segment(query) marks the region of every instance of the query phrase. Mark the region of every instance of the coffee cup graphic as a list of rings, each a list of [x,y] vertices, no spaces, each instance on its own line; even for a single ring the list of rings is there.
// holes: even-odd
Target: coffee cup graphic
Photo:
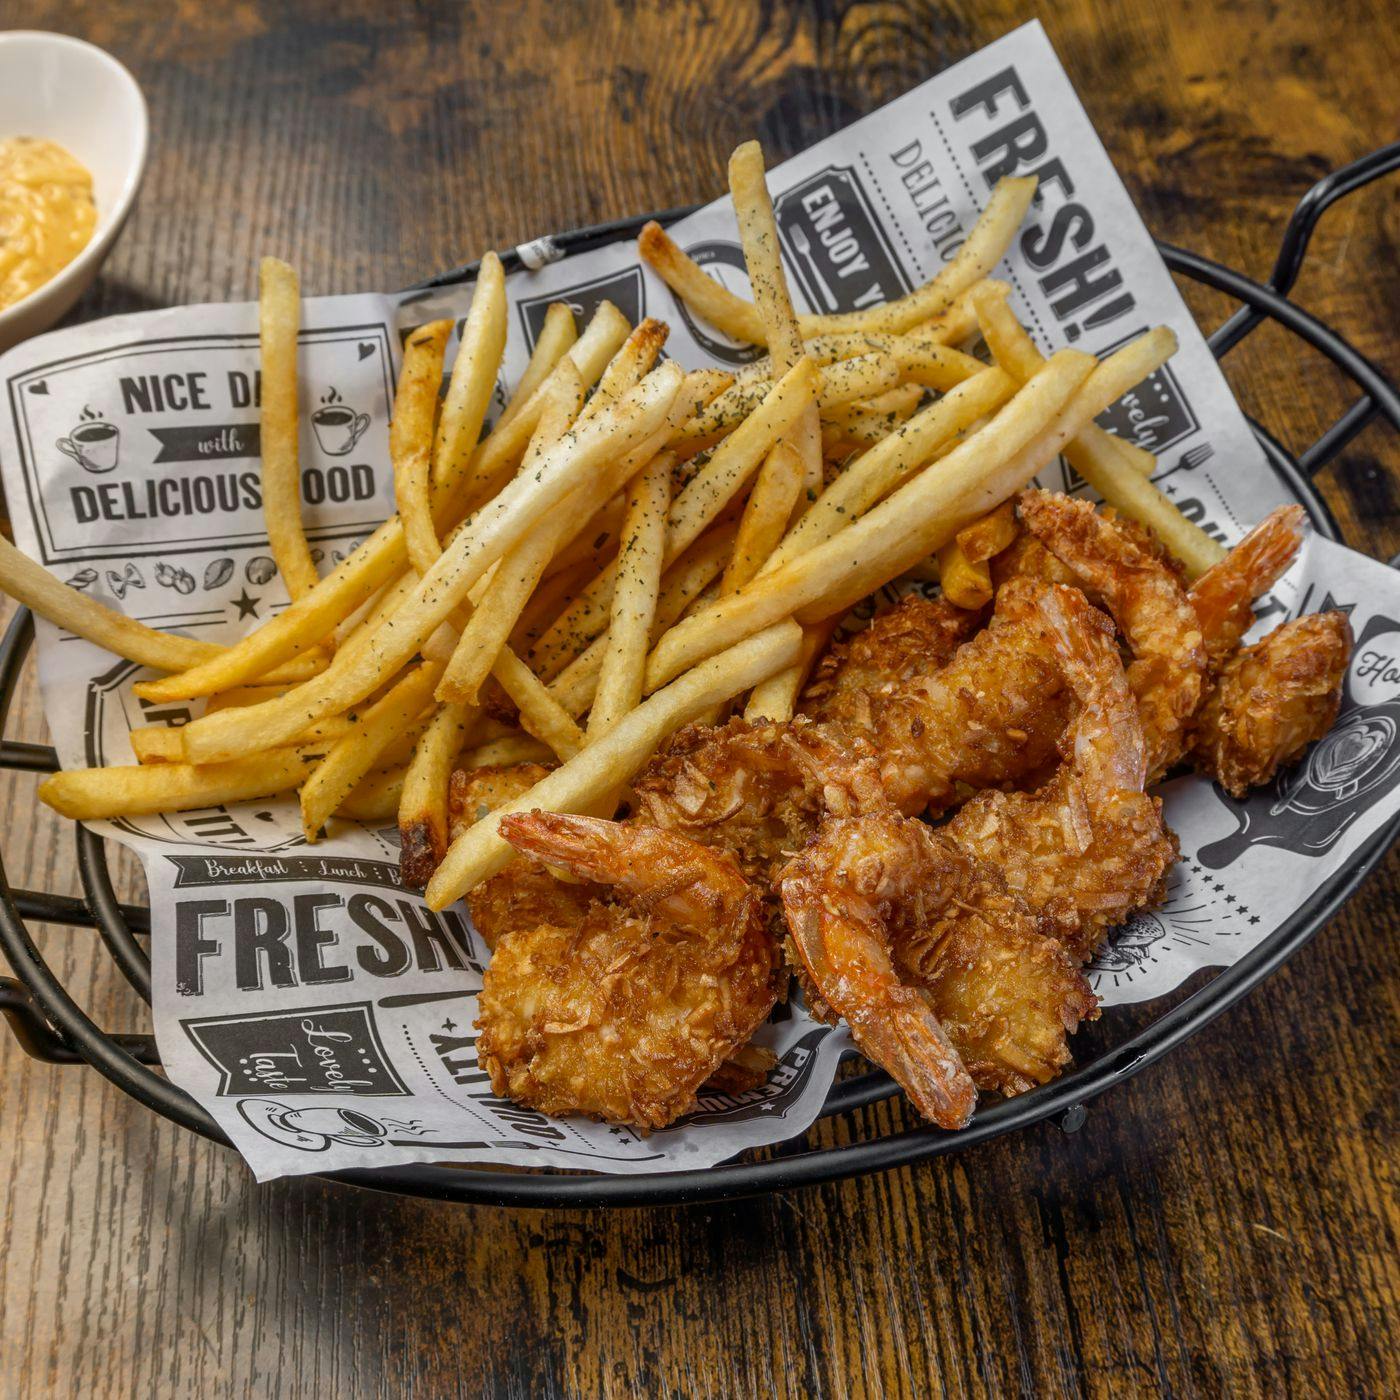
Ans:
[[[89,472],[100,474],[112,471],[118,463],[120,432],[117,427],[103,420],[85,420],[67,437],[57,439],[57,448]]]
[[[317,408],[311,415],[312,425],[322,452],[327,455],[336,456],[348,455],[370,424],[371,420],[369,414],[357,413],[351,408],[341,403],[330,403]]]

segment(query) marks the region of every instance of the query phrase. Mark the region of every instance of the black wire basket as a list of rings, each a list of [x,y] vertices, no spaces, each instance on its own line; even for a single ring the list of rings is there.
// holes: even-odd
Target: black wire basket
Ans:
[[[465,1169],[441,1164],[343,1171],[327,1179],[390,1192],[479,1203],[556,1207],[711,1201],[824,1182],[912,1163],[950,1153],[1050,1118],[1068,1132],[1083,1125],[1088,1102],[1154,1063],[1230,1007],[1311,940],[1366,877],[1400,832],[1399,820],[1375,834],[1351,867],[1338,873],[1257,948],[1121,1040],[1113,1041],[1114,1016],[1099,1023],[1102,1041],[1077,1068],[1035,1091],[980,1108],[969,1126],[954,1133],[923,1126],[838,1146],[814,1146],[801,1139],[705,1170],[620,1177],[562,1171]],[[117,902],[102,840],[80,825],[75,830],[83,899],[15,888],[7,881],[0,852],[0,946],[18,978],[0,977],[0,1009],[24,1051],[43,1062],[88,1064],[151,1110],[214,1141],[227,1141],[215,1122],[190,1096],[156,1072],[159,1056],[152,1035],[105,1032],[85,1014],[36,948],[24,920],[93,928],[124,976],[148,1005],[151,998],[151,957],[140,941],[150,929],[149,910]],[[1320,181],[1299,201],[1288,223],[1272,273],[1266,285],[1189,251],[1158,243],[1168,267],[1241,303],[1208,340],[1219,359],[1268,318],[1329,358],[1359,390],[1359,396],[1315,442],[1294,457],[1260,424],[1250,421],[1270,465],[1326,538],[1339,539],[1338,523],[1310,480],[1378,415],[1400,433],[1400,394],[1379,370],[1333,329],[1288,300],[1318,219],[1335,202],[1400,167],[1400,141],[1363,157]],[[21,608],[0,642],[0,737],[33,639],[32,616]],[[872,1070],[837,1081],[824,1105],[822,1117],[848,1113],[899,1093],[887,1074]],[[548,257],[577,252],[636,235],[644,217],[584,228],[542,241]],[[56,770],[56,753],[46,746],[0,741],[0,767],[35,772]],[[477,266],[471,263],[423,282],[425,289],[473,279]],[[536,264],[540,243],[505,256],[507,271]],[[672,210],[655,216],[664,222],[690,211]]]

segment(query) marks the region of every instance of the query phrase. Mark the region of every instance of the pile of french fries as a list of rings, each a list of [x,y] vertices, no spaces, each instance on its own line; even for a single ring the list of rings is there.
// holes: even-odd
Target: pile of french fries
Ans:
[[[1163,363],[1176,347],[1170,331],[1152,330],[1103,360],[1072,349],[1043,358],[1008,306],[1006,285],[989,279],[1031,204],[1033,180],[1003,179],[961,251],[932,281],[895,303],[847,314],[796,315],[789,298],[760,148],[749,142],[734,153],[728,172],[754,299],[747,303],[713,281],[653,223],[640,236],[641,255],[697,315],[768,353],[736,375],[661,360],[667,327],[651,319],[634,328],[606,302],[580,332],[566,306],[552,306],[517,390],[487,435],[481,436],[506,343],[507,305],[501,261],[486,255],[444,393],[448,320],[421,326],[406,341],[390,433],[397,512],[325,577],[317,576],[301,523],[296,362],[301,293],[293,270],[265,260],[260,289],[263,475],[269,540],[292,603],[229,648],[154,631],[68,588],[0,540],[0,587],[57,625],[163,675],[135,687],[148,702],[207,701],[203,715],[182,727],[135,730],[136,766],[66,771],[46,780],[39,795],[59,813],[81,820],[206,807],[298,789],[305,839],[315,842],[333,817],[399,822],[406,875],[441,909],[504,865],[511,851],[496,829],[505,812],[533,809],[612,814],[629,782],[671,733],[742,703],[747,718],[789,719],[810,668],[842,613],[874,590],[906,574],[939,579],[952,601],[971,608],[992,597],[988,561],[1015,533],[1010,499],[1060,452],[1113,507],[1153,528],[1193,573],[1217,561],[1222,551],[1152,486],[1153,457],[1097,427],[1095,417]],[[448,783],[455,768],[530,759],[558,763],[531,791],[449,839]],[[989,361],[956,348],[981,336]],[[519,724],[502,722],[502,692]]]

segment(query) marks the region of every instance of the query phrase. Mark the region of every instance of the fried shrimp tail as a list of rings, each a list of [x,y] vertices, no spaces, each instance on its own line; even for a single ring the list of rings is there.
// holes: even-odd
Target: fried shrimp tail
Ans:
[[[1090,502],[1034,489],[1022,494],[1019,508],[1022,522],[1110,612],[1133,654],[1127,677],[1141,715],[1150,779],[1154,781],[1178,762],[1185,752],[1189,723],[1206,694],[1206,655],[1201,625],[1179,577],[1136,527],[1098,513]]]
[[[1077,711],[1064,743],[1069,757],[1050,780],[1034,792],[982,792],[965,804],[942,830],[977,858],[998,868],[1077,961],[1086,961],[1107,929],[1156,897],[1177,853],[1175,841],[1162,825],[1160,803],[1143,792],[1149,755],[1134,698],[1120,661],[1110,621],[1072,587],[1028,584],[1040,590],[1037,602]]]
[[[818,1006],[846,1020],[862,1053],[891,1073],[924,1116],[941,1127],[956,1129],[968,1123],[976,1102],[976,1085],[934,1012],[927,990],[904,983],[896,969],[880,906],[896,895],[899,873],[888,869],[878,855],[868,864],[858,857],[834,869],[827,868],[821,848],[806,852],[789,866],[780,886],[793,944]]]
[[[1204,572],[1190,588],[1188,596],[1199,622],[1211,672],[1218,672],[1236,649],[1254,622],[1253,604],[1289,569],[1302,543],[1304,512],[1300,505],[1279,506],[1239,542],[1224,559]]]
[[[550,1114],[578,1113],[651,1131],[672,1123],[693,1104],[698,1089],[741,1049],[770,1012],[776,1000],[778,953],[766,928],[761,899],[730,856],[653,827],[535,811],[504,818],[500,831],[518,851],[590,883],[589,896],[567,923],[518,924],[499,936],[481,993],[478,1052],[495,1092]]]
[[[1066,952],[1040,931],[1037,921],[1001,875],[920,821],[889,814],[830,820],[784,874],[781,887],[801,975],[816,1005],[846,1018],[863,1053],[882,1065],[906,1088],[920,1110],[942,1126],[959,1126],[967,1105],[967,1077],[978,1088],[1014,1094],[1048,1081],[1070,1059],[1067,1038],[1096,1009],[1096,1000]]]

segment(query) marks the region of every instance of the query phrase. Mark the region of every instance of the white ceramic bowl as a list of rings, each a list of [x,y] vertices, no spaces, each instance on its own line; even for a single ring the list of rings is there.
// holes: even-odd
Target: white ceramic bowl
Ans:
[[[0,313],[0,351],[53,325],[91,284],[122,227],[134,201],[144,169],[148,137],[147,109],[140,88],[127,69],[104,50],[70,36],[36,31],[0,31],[0,138],[21,135],[41,137],[61,143],[92,172],[98,216],[93,236],[82,252],[46,284]]]

